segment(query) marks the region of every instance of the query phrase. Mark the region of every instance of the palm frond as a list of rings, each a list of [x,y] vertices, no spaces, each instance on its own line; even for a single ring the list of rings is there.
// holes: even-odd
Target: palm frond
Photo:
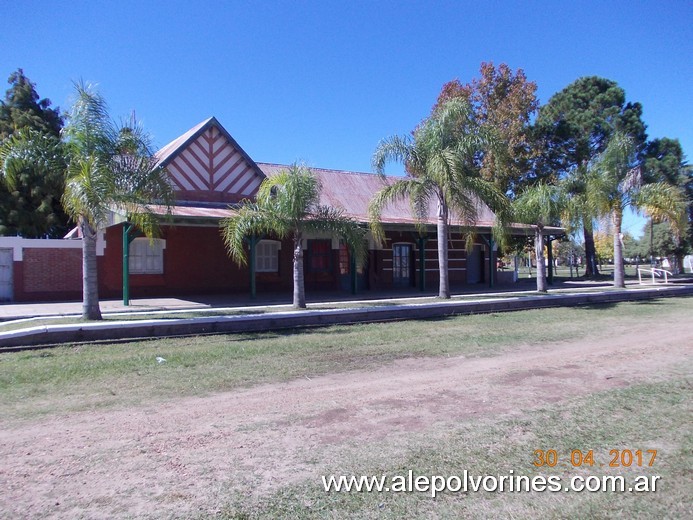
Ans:
[[[346,233],[346,220],[336,212],[325,214],[325,220],[315,214],[321,208],[319,204],[320,184],[317,178],[304,166],[294,165],[263,181],[260,186],[254,203],[246,201],[236,209],[236,215],[223,220],[221,224],[224,241],[231,256],[239,265],[244,265],[247,261],[245,254],[244,241],[248,236],[268,234],[282,239],[292,235],[300,234],[304,229],[316,229],[322,226],[327,231],[337,229],[329,224],[340,225],[341,232]]]
[[[466,226],[470,226],[476,223],[480,214],[484,209],[484,204],[492,211],[495,217],[492,230],[494,238],[502,248],[508,240],[508,227],[512,219],[512,209],[510,201],[494,183],[477,176],[461,175],[455,183],[451,195],[451,207],[455,213],[461,217]]]
[[[153,158],[145,156],[119,156],[109,161],[109,169],[111,173],[114,190],[110,197],[114,205],[132,205],[137,206],[149,203],[157,203],[170,209],[174,201],[175,195],[166,170],[156,166]]]
[[[150,245],[154,243],[154,238],[160,236],[159,216],[153,212],[146,206],[130,207],[136,210],[128,211],[128,221],[131,223],[150,240]]]
[[[314,232],[329,233],[338,236],[343,239],[354,255],[358,267],[364,266],[367,252],[366,230],[360,226],[355,220],[344,216],[342,211],[328,206],[319,206],[314,209],[311,218],[305,221],[303,225],[303,231]]]
[[[615,211],[622,211],[631,204],[631,199],[635,194],[642,184],[642,175],[636,159],[635,147],[632,139],[623,133],[617,132],[611,138],[606,148],[589,167],[585,179],[585,186],[586,202],[588,207],[596,217],[608,215]]]
[[[220,225],[224,242],[231,257],[239,266],[244,266],[248,263],[245,248],[245,240],[251,236],[264,235],[273,235],[280,239],[285,238],[290,231],[288,223],[281,221],[276,213],[270,208],[264,207],[257,203],[247,202],[236,208],[236,214],[221,221]]]
[[[154,150],[151,135],[146,130],[143,125],[133,114],[129,118],[122,120],[114,129],[114,145],[115,151],[119,155],[154,156]]]
[[[68,175],[62,199],[62,203],[67,213],[77,220],[80,217],[84,218],[95,230],[106,223],[108,214],[112,200],[112,195],[115,190],[113,178],[108,169],[101,160],[94,156],[73,158],[68,167]]]
[[[642,169],[639,165],[630,169],[623,179],[619,184],[619,191],[622,193],[626,193],[633,192],[639,189],[643,184],[643,180]]]
[[[278,214],[284,216],[281,218],[297,222],[303,220],[309,213],[311,208],[317,205],[319,201],[320,185],[318,179],[304,166],[294,164],[290,168],[283,170],[277,174],[264,180],[259,189],[256,199],[259,205],[264,208],[272,208]]]
[[[134,116],[118,125],[111,120],[106,102],[93,86],[81,82],[75,83],[76,98],[68,117],[68,123],[63,130],[69,153],[69,160],[67,186],[63,199],[65,209],[74,219],[85,218],[94,229],[105,224],[109,211],[117,209],[124,213],[127,219],[136,224],[150,239],[158,230],[158,217],[149,209],[148,204],[155,203],[165,206],[169,214],[174,200],[174,191],[165,170],[157,166],[152,151],[151,138]]]
[[[562,191],[556,186],[543,183],[538,183],[524,191],[513,203],[513,212],[514,218],[523,223],[537,225],[542,227],[556,223],[565,215],[566,201]]]
[[[393,182],[387,185],[373,196],[369,204],[368,211],[371,231],[375,240],[382,245],[384,238],[384,233],[381,221],[382,213],[387,206],[393,203],[406,200],[410,200],[414,206],[414,213],[422,212],[424,208],[428,209],[427,200],[430,196],[430,186],[426,185],[426,181],[418,178],[410,177],[404,177]]]
[[[62,132],[70,149],[77,155],[86,155],[95,154],[102,157],[109,156],[115,153],[114,144],[116,140],[116,130],[108,111],[108,106],[104,98],[96,91],[95,86],[79,81],[74,84],[76,98],[67,116],[68,124],[63,128]]]
[[[685,193],[679,188],[666,183],[659,182],[644,185],[639,191],[633,199],[633,204],[636,209],[644,212],[650,216],[654,221],[666,221],[670,223],[674,232],[677,237],[685,230],[688,224],[687,217],[687,207],[688,203]]]
[[[411,137],[407,136],[402,137],[398,136],[392,136],[380,141],[371,159],[372,169],[379,174],[383,175],[387,164],[391,162],[396,162],[402,164],[406,167],[411,161],[413,150]]]

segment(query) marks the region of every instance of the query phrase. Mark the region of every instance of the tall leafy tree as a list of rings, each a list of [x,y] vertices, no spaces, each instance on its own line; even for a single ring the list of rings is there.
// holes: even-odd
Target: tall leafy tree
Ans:
[[[643,176],[645,182],[665,182],[669,184],[682,186],[686,180],[686,162],[682,147],[678,139],[672,139],[666,138],[657,138],[647,142],[644,150],[643,165],[644,169]]]
[[[629,136],[632,140],[637,154],[641,153],[646,139],[645,126],[642,120],[642,105],[625,101],[625,91],[614,81],[593,76],[580,78],[550,98],[547,104],[540,108],[534,131],[543,141],[543,169],[554,170],[562,177],[570,176],[574,196],[584,195],[586,188],[585,180],[589,164],[604,151],[613,133],[619,131]],[[586,261],[586,276],[598,275],[592,228],[592,215],[586,212],[582,216]]]
[[[555,258],[559,259],[564,265],[570,266],[571,270],[571,278],[572,276],[572,267],[578,267],[579,263],[578,259],[584,255],[584,249],[581,244],[576,241],[574,237],[568,237],[568,238],[558,241],[556,248],[557,249]]]
[[[624,211],[629,207],[637,211],[643,211],[656,220],[670,222],[678,235],[684,227],[686,204],[684,194],[678,187],[659,182],[644,184],[642,176],[642,168],[638,161],[637,147],[633,139],[627,135],[619,132],[613,135],[607,147],[590,166],[586,181],[587,202],[593,209],[596,215],[610,218],[614,237],[614,287],[625,287],[625,276],[623,258],[622,225]]]
[[[607,231],[601,231],[597,230],[594,234],[595,249],[600,266],[607,262],[613,260],[614,250],[614,239],[613,234],[611,234]],[[606,228],[610,229],[611,225]]]
[[[688,217],[688,226],[687,243],[689,252],[693,250],[693,165],[685,165],[684,170],[683,183],[680,185],[684,191],[688,205],[687,215]]]
[[[647,256],[650,252],[656,257],[666,257],[670,259],[676,258],[676,268],[681,269],[683,265],[683,258],[689,249],[672,230],[671,224],[665,222],[653,223],[650,221],[647,225],[648,232],[652,228],[652,241],[651,245],[649,233],[645,234],[642,239],[643,244],[641,248]]]
[[[47,160],[47,154],[60,154],[56,148],[63,121],[59,109],[52,107],[49,99],[40,99],[34,84],[25,75],[21,68],[9,76],[10,87],[6,92],[5,99],[0,102],[0,147],[3,151],[1,168],[6,181],[0,187],[0,235],[18,235],[29,238],[62,237],[68,229],[68,219],[60,203],[64,185],[64,166],[53,160]],[[34,163],[29,158],[33,156],[42,158]],[[36,150],[31,150],[36,145]]]
[[[63,119],[58,108],[51,108],[51,102],[48,98],[41,99],[36,90],[36,86],[24,73],[21,68],[10,75],[8,81],[10,87],[6,92],[5,99],[0,102],[0,140],[4,139],[18,130],[28,128],[43,133],[58,136],[63,124]]]
[[[562,217],[566,213],[567,201],[561,189],[557,186],[541,182],[535,185],[527,187],[513,202],[513,218],[519,222],[533,225],[535,232],[535,249],[537,268],[537,292],[547,292],[546,267],[544,252],[545,247],[544,232],[546,226],[559,224]]]
[[[687,163],[680,142],[676,139],[662,138],[649,141],[645,149],[643,166],[644,170],[643,175],[646,182],[662,182],[679,187],[685,192],[688,208],[688,219],[687,226],[672,254],[676,257],[678,266],[682,265],[683,257],[693,246],[693,167]],[[653,230],[651,226],[647,235],[654,235]]]
[[[471,105],[465,99],[455,98],[445,102],[408,137],[394,136],[381,141],[373,155],[372,162],[375,171],[384,177],[384,171],[387,164],[393,160],[404,165],[408,175],[389,184],[374,196],[369,207],[371,226],[374,235],[382,240],[384,233],[379,220],[386,205],[396,201],[408,200],[417,219],[422,222],[428,218],[430,203],[437,205],[437,232],[439,275],[439,298],[451,298],[448,273],[448,243],[451,217],[471,228],[477,220],[481,201],[497,212],[496,235],[502,235],[502,226],[507,221],[508,201],[499,188],[481,176],[476,158],[489,146],[489,140],[475,118]]]
[[[340,236],[354,253],[357,265],[363,265],[366,253],[365,232],[353,219],[344,216],[340,210],[320,204],[320,183],[313,173],[303,166],[293,165],[292,167],[264,180],[260,185],[255,202],[247,201],[234,209],[235,215],[221,221],[222,232],[229,254],[238,265],[244,265],[248,262],[245,245],[247,238],[254,235],[270,235],[280,239],[289,238],[293,241],[293,308],[306,308],[304,280],[303,250],[302,243],[307,234],[319,232],[326,232]]]
[[[149,209],[148,204],[155,202],[171,208],[173,192],[164,169],[156,166],[149,136],[134,117],[119,125],[113,122],[104,99],[93,87],[80,83],[75,85],[76,99],[70,110],[68,123],[63,132],[67,154],[68,164],[66,186],[62,201],[67,212],[77,223],[83,242],[83,318],[94,320],[101,319],[98,294],[98,278],[96,256],[97,231],[108,224],[110,211],[119,210],[147,236],[152,237],[158,230],[158,217]]]
[[[0,174],[3,189],[0,188],[0,235],[18,235],[28,238],[63,237],[67,230],[67,217],[60,203],[60,198],[64,188],[65,167],[64,148],[57,137],[30,129],[20,129],[0,143]]]
[[[527,79],[523,69],[513,71],[507,64],[502,63],[496,67],[493,63],[483,62],[480,68],[480,77],[464,85],[457,79],[445,84],[441,90],[433,112],[448,100],[458,98],[465,100],[471,105],[477,122],[487,131],[496,135],[495,145],[484,150],[477,158],[482,178],[492,181],[505,193],[511,196],[520,190],[522,184],[534,178],[537,170],[531,166],[539,153],[539,145],[532,132],[531,121],[540,105],[536,97],[537,84]]]
[[[639,265],[645,257],[646,258],[648,253],[647,249],[643,250],[642,245],[642,239],[635,238],[631,233],[627,232],[623,234],[623,251],[624,259],[629,260]]]

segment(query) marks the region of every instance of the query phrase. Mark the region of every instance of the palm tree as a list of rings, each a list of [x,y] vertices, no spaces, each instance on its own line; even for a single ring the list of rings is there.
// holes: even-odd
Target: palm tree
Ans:
[[[553,224],[561,218],[566,211],[567,201],[561,189],[557,186],[544,183],[540,183],[525,190],[512,203],[514,219],[520,222],[533,225],[535,229],[535,247],[537,267],[537,292],[547,292],[546,271],[544,252],[544,237],[543,233],[545,226]]]
[[[477,159],[492,142],[475,121],[469,103],[461,99],[452,99],[442,105],[414,131],[413,137],[391,137],[381,141],[373,155],[372,166],[385,180],[384,167],[393,160],[404,165],[407,175],[387,185],[373,197],[369,207],[372,233],[381,242],[385,236],[379,220],[385,207],[392,202],[409,200],[414,214],[422,224],[428,217],[431,202],[437,204],[437,231],[439,274],[439,298],[450,299],[448,271],[448,237],[451,216],[470,229],[474,225],[483,202],[497,213],[495,235],[502,235],[502,227],[508,207],[507,198],[494,184],[481,178]],[[468,233],[468,244],[472,236]]]
[[[638,164],[634,143],[631,138],[621,133],[615,133],[607,147],[591,167],[587,180],[587,203],[598,216],[610,218],[614,234],[614,287],[625,288],[625,272],[623,260],[622,225],[624,211],[629,207],[636,211],[646,213],[655,220],[670,222],[675,233],[679,233],[685,227],[686,207],[685,195],[678,187],[659,182],[643,184],[642,169]]]
[[[319,204],[321,186],[317,178],[304,166],[292,165],[288,170],[284,170],[274,176],[267,178],[261,183],[255,202],[246,201],[234,209],[235,215],[221,221],[223,238],[229,253],[233,260],[240,266],[246,265],[247,261],[245,242],[249,236],[272,235],[280,239],[291,238],[293,242],[293,308],[306,308],[303,266],[303,254],[302,241],[308,233],[329,233],[341,236],[355,256],[357,265],[363,265],[366,251],[365,240],[365,231],[353,220],[344,216],[341,211]]]
[[[79,83],[75,87],[77,97],[69,114],[69,120],[63,131],[67,152],[68,163],[66,184],[62,202],[67,213],[77,223],[83,242],[83,318],[93,320],[101,319],[98,294],[98,279],[96,257],[96,240],[98,230],[107,225],[109,216],[113,210],[121,212],[148,237],[154,236],[158,229],[157,218],[146,205],[155,202],[170,209],[173,198],[173,192],[165,171],[156,166],[149,136],[133,118],[120,125],[115,124],[110,118],[105,100],[90,86]]]

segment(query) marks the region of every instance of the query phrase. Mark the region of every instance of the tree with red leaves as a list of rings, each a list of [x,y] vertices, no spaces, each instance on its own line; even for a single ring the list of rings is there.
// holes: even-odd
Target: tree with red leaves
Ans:
[[[531,120],[538,109],[539,103],[535,95],[537,87],[536,83],[528,81],[522,69],[514,71],[507,65],[503,63],[497,67],[492,63],[483,62],[480,69],[480,77],[474,79],[469,83],[463,84],[457,79],[450,81],[443,86],[432,111],[434,113],[448,100],[461,97],[472,106],[477,123],[488,132],[495,136],[494,144],[478,156],[478,164],[482,177],[493,182],[506,194],[511,195],[518,191],[518,187],[530,180],[536,175],[532,163],[541,151],[532,137]]]

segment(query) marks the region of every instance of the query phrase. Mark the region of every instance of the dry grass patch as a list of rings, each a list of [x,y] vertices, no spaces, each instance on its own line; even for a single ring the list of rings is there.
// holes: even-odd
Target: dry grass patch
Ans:
[[[691,515],[689,468],[693,462],[693,441],[689,424],[691,387],[685,380],[666,380],[592,395],[533,411],[516,413],[503,417],[483,417],[456,426],[411,436],[397,442],[385,441],[364,447],[354,446],[327,463],[316,459],[315,477],[265,496],[235,495],[218,514],[200,518],[238,519],[265,518],[301,519],[322,518],[518,518],[537,519],[596,518],[685,518]],[[637,475],[661,475],[658,493],[575,493],[445,492],[432,499],[429,493],[325,492],[319,475],[406,475],[410,469],[414,475],[462,475],[463,469],[474,475],[525,475],[559,475],[565,482],[574,475],[622,475],[630,479]],[[568,461],[572,449],[594,450],[595,461],[609,463],[609,449],[658,449],[658,455],[654,467],[606,468],[574,468]],[[537,469],[532,464],[535,449],[555,449],[560,455],[560,462],[555,468]]]
[[[628,328],[654,316],[674,322],[687,323],[693,310],[693,298],[671,298],[662,300],[571,308],[558,308],[507,313],[452,317],[444,319],[330,327],[308,330],[150,340],[130,343],[68,346],[0,355],[0,418],[14,419],[101,407],[120,407],[184,396],[203,395],[251,385],[353,370],[376,368],[395,359],[452,355],[481,356],[494,355],[530,342],[534,344],[580,338],[618,327]],[[159,364],[156,357],[167,359]]]

